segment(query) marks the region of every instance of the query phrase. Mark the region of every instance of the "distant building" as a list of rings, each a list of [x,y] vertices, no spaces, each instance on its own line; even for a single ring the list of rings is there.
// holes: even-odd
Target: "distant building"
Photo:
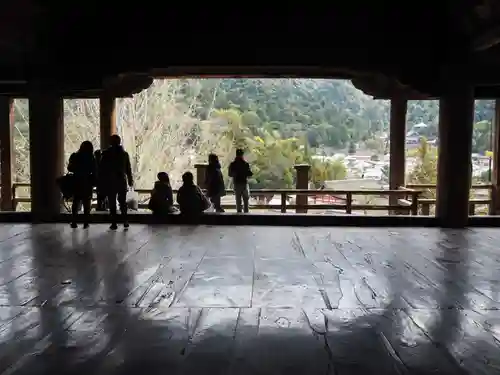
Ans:
[[[415,125],[407,132],[406,136],[407,138],[412,137],[416,137],[427,136],[428,134],[428,125],[427,125],[423,123],[420,123]]]

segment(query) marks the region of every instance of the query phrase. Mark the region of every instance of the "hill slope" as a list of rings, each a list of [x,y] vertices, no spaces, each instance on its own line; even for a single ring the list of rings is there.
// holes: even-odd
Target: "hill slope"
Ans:
[[[205,119],[212,109],[226,109],[235,108],[241,111],[246,125],[257,128],[261,127],[278,130],[284,137],[306,135],[311,146],[323,145],[334,147],[345,147],[351,139],[356,142],[370,137],[376,132],[387,130],[389,121],[390,101],[375,100],[354,87],[350,81],[342,80],[308,79],[206,79],[202,80],[186,80],[185,94],[191,95],[196,94],[199,101],[197,115]],[[407,127],[423,122],[437,129],[439,111],[438,101],[410,101],[408,105]],[[476,107],[476,121],[493,118],[493,101],[478,101]]]

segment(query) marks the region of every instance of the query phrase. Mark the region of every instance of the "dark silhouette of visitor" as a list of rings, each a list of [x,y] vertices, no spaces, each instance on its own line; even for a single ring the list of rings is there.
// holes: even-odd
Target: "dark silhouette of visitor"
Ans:
[[[183,185],[178,189],[177,200],[179,206],[181,214],[190,217],[197,216],[210,207],[210,203],[199,187],[194,183],[194,178],[192,172],[186,172],[182,175]]]
[[[225,196],[225,188],[224,179],[221,170],[221,166],[217,155],[211,153],[208,158],[208,166],[206,170],[205,181],[205,185],[207,189],[207,195],[214,207],[216,212],[224,212],[224,210],[221,206],[221,197]]]
[[[96,210],[99,211],[106,211],[106,195],[104,189],[103,190],[101,179],[99,178],[100,172],[99,174],[100,165],[102,154],[101,150],[95,150],[94,153],[94,157],[96,161],[98,167],[97,168],[96,191],[97,199],[97,205]]]
[[[242,199],[243,201],[243,211],[248,214],[249,210],[249,195],[248,178],[253,175],[249,163],[245,161],[244,156],[244,151],[241,149],[236,149],[236,156],[234,160],[229,167],[229,177],[233,178],[233,183],[235,195],[237,211],[238,213],[242,213]]]
[[[81,205],[83,205],[84,217],[84,228],[88,228],[89,224],[89,219],[93,190],[96,180],[96,163],[93,152],[93,144],[89,141],[82,142],[78,151],[71,154],[67,168],[69,172],[73,173],[73,191],[72,214],[72,219],[71,228],[77,228],[77,216]]]
[[[173,201],[173,193],[170,182],[168,174],[165,172],[159,172],[157,175],[158,180],[155,182],[148,205],[148,207],[152,212],[155,215],[163,216],[174,212]]]
[[[102,152],[100,167],[100,177],[102,186],[106,194],[108,202],[111,220],[112,223],[110,228],[114,230],[117,229],[117,207],[116,203],[118,199],[125,229],[129,227],[127,219],[127,204],[126,199],[128,187],[133,188],[133,179],[130,160],[128,153],[124,150],[121,144],[121,139],[117,134],[110,137],[110,147]]]

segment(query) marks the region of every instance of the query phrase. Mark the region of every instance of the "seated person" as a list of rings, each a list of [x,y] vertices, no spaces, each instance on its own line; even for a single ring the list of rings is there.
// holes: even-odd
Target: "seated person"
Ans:
[[[210,207],[210,203],[199,187],[194,183],[194,178],[192,172],[186,172],[182,175],[183,185],[178,189],[177,200],[179,206],[181,214],[188,216],[195,216],[200,214],[204,211]]]
[[[173,206],[173,194],[168,175],[166,172],[161,172],[157,174],[158,180],[155,182],[154,187],[151,193],[151,197],[148,204],[148,208],[156,215],[164,215],[175,212],[175,208]]]

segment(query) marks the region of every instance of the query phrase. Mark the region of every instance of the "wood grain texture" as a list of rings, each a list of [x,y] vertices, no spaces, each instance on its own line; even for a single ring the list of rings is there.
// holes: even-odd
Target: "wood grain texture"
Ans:
[[[500,255],[497,249],[500,231],[495,229],[452,230],[405,228],[322,228],[209,226],[157,227],[134,225],[127,231],[109,231],[106,225],[93,225],[88,231],[71,229],[63,224],[0,225],[0,374],[135,374],[286,374],[499,374],[500,306]]]

